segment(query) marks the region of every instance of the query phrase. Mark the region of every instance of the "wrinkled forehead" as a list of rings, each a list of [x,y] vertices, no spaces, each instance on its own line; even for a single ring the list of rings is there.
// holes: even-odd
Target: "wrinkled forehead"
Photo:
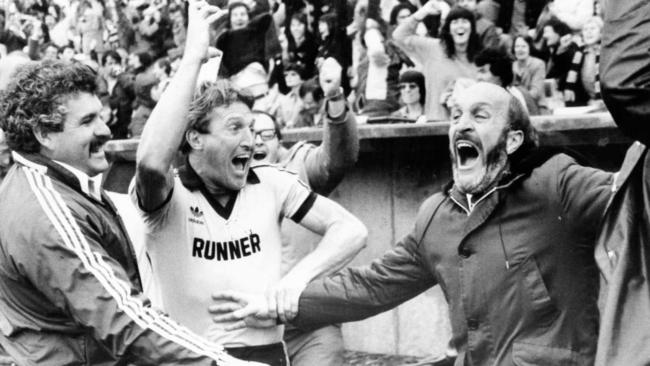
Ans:
[[[505,89],[495,84],[483,82],[479,82],[459,92],[455,100],[454,107],[465,110],[470,109],[474,106],[479,105],[485,106],[491,108],[493,111],[505,113],[507,112],[511,96]]]
[[[271,129],[275,129],[275,125],[271,117],[263,113],[253,112],[253,118],[254,122],[253,126],[256,131],[263,130]]]
[[[240,102],[236,102],[229,105],[214,108],[209,117],[211,122],[210,124],[212,127],[225,126],[232,123],[241,123],[249,125],[252,125],[253,121],[253,115],[249,107]]]

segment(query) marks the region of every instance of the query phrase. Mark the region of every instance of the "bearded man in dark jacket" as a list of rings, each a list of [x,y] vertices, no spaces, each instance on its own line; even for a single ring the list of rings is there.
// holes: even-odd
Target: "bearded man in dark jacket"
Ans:
[[[595,357],[598,325],[597,297],[598,293],[598,273],[593,254],[597,231],[593,229],[602,220],[614,181],[614,174],[579,165],[574,159],[564,154],[544,155],[537,149],[537,134],[520,102],[500,86],[479,82],[462,92],[452,106],[449,135],[454,184],[426,200],[421,207],[413,230],[391,250],[368,266],[346,269],[329,277],[310,283],[301,295],[298,314],[292,323],[300,327],[311,327],[330,323],[360,320],[392,308],[416,296],[436,284],[440,285],[449,304],[453,338],[450,344],[459,351],[455,365],[513,365],[517,364],[554,365],[592,365]],[[227,294],[226,298],[248,305],[241,310],[223,315],[217,319],[241,319],[240,325],[258,325],[248,314],[254,313],[258,320],[265,311],[261,300],[238,294]],[[218,313],[220,306],[211,309]]]

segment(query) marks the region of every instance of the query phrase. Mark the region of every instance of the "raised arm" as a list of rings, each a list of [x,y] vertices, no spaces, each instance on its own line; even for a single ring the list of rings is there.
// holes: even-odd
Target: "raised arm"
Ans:
[[[437,41],[431,38],[416,35],[416,29],[419,22],[423,21],[426,16],[440,14],[443,18],[450,7],[444,1],[430,0],[403,23],[397,26],[393,34],[393,39],[409,56],[414,58],[421,63],[429,57],[437,57],[431,53],[439,46]]]
[[[182,141],[187,124],[187,114],[195,89],[197,78],[202,62],[208,57],[209,33],[209,25],[224,13],[219,8],[212,6],[201,0],[191,0],[188,15],[189,19],[186,44],[180,67],[166,89],[150,116],[144,128],[136,156],[136,187],[139,203],[142,209],[150,211],[160,207],[168,197],[173,187],[173,181],[171,171],[171,165]]]
[[[650,66],[648,49],[650,45],[650,21],[650,1],[644,0],[608,0],[604,2],[603,11],[605,23],[602,33],[602,43],[600,63],[600,76],[603,99],[618,126],[627,136],[640,141],[647,145],[650,145],[650,123],[648,119],[650,115]]]
[[[354,116],[347,108],[340,88],[341,78],[341,66],[332,58],[327,58],[321,67],[319,80],[327,101],[325,105],[325,115],[323,127],[323,141],[317,148],[308,150],[304,159],[308,181],[312,189],[318,194],[327,195],[340,183],[346,170],[354,166],[358,157],[359,143],[356,120]]]

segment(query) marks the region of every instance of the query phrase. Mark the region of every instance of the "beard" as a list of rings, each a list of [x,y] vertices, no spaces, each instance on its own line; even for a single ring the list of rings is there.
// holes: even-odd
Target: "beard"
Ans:
[[[482,169],[481,173],[474,177],[466,178],[461,178],[458,172],[457,159],[452,155],[452,166],[454,183],[458,190],[464,194],[479,195],[486,192],[497,184],[503,176],[507,174],[509,170],[509,164],[506,143],[507,131],[503,132],[494,148],[487,152],[486,157],[486,162]]]

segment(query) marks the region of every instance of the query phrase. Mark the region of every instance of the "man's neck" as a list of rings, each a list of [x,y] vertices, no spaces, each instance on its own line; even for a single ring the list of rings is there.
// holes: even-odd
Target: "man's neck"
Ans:
[[[191,154],[188,158],[189,163],[196,173],[207,190],[214,199],[218,201],[220,205],[225,206],[229,201],[233,191],[224,187],[220,184],[209,178],[203,168],[204,164],[202,162],[201,158]]]

